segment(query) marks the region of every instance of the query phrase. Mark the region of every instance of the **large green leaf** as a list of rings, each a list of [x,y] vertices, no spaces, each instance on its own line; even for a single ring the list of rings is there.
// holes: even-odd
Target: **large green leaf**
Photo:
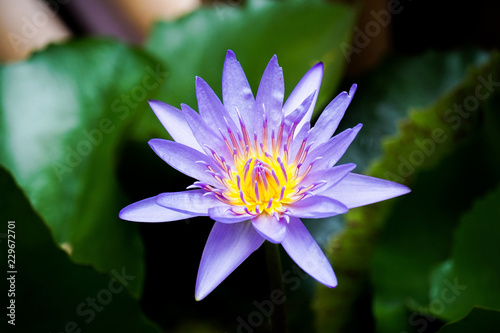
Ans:
[[[500,321],[500,312],[493,310],[477,308],[474,308],[469,314],[460,320],[448,324],[444,326],[440,329],[439,333],[468,333],[473,332],[490,333],[494,333],[498,332],[499,325]]]
[[[128,287],[136,297],[140,294],[143,276],[142,245],[136,225],[118,219],[119,209],[125,205],[114,175],[116,149],[124,132],[147,105],[147,98],[159,85],[165,76],[161,66],[143,53],[116,42],[100,40],[81,40],[58,46],[53,46],[24,62],[0,67],[0,161],[13,175],[33,206],[50,228],[54,238],[71,256],[78,263],[91,264],[100,272],[126,267],[138,277]]]
[[[125,286],[140,278],[126,265],[118,266],[108,275],[98,273],[91,267],[74,264],[63,251],[57,247],[47,227],[30,205],[22,192],[16,185],[13,178],[0,166],[0,201],[2,205],[0,212],[0,256],[3,272],[0,285],[5,293],[3,305],[3,327],[9,327],[8,332],[131,332],[152,333],[161,332],[142,315],[138,301],[131,297]],[[14,319],[15,326],[5,322]],[[14,253],[8,257],[8,248]],[[11,274],[5,270],[17,272]],[[16,309],[5,309],[8,306]]]
[[[356,77],[349,79],[358,84],[357,92],[342,122],[340,129],[352,127],[358,123],[364,124],[359,136],[350,147],[339,163],[355,162],[357,165],[356,172],[363,172],[373,160],[381,157],[383,151],[382,142],[384,138],[396,135],[399,122],[407,118],[409,113],[413,110],[431,105],[440,97],[454,87],[464,78],[468,69],[472,66],[478,65],[488,60],[488,53],[471,50],[444,52],[430,51],[419,56],[407,57],[392,55],[379,67],[371,72],[360,77]]]
[[[184,18],[171,22],[161,22],[155,28],[146,48],[166,64],[169,71],[169,79],[163,86],[157,98],[177,107],[182,103],[196,107],[194,79],[199,76],[205,79],[220,96],[223,61],[227,50],[232,48],[245,71],[252,88],[255,94],[266,64],[275,53],[284,70],[285,86],[288,94],[305,72],[317,62],[323,61],[325,65],[325,73],[318,103],[323,104],[330,98],[341,75],[346,62],[339,45],[349,40],[356,17],[356,11],[353,7],[337,3],[329,3],[318,1],[287,1],[283,2],[250,0],[242,7],[237,7],[219,4],[203,7]]]
[[[340,162],[354,162],[358,165],[357,172],[362,172],[376,158],[381,158],[378,164],[372,166],[368,173],[376,177],[393,180],[402,183],[411,184],[415,171],[426,167],[438,158],[442,158],[450,148],[451,140],[444,144],[421,165],[413,169],[411,174],[398,176],[399,156],[407,159],[409,154],[416,149],[415,140],[422,140],[428,136],[429,130],[419,128],[422,119],[430,118],[427,125],[432,129],[438,126],[433,122],[435,110],[445,111],[439,105],[426,112],[433,117],[412,113],[411,118],[400,130],[397,138],[386,144],[384,150],[381,143],[389,135],[393,135],[398,132],[398,124],[416,109],[431,105],[465,77],[470,66],[482,63],[489,58],[484,53],[466,51],[462,52],[440,53],[432,52],[416,57],[391,57],[378,69],[358,79],[358,91],[340,127],[351,127],[360,121],[365,126]],[[317,326],[320,332],[339,331],[347,331],[358,325],[370,325],[370,321],[353,321],[354,316],[370,316],[369,300],[359,300],[360,295],[366,290],[366,275],[385,216],[392,202],[400,200],[412,200],[418,191],[412,186],[413,192],[399,199],[353,210],[346,216],[346,230],[332,240],[328,250],[335,271],[339,281],[339,286],[331,290],[319,286],[314,305],[317,315]]]
[[[439,267],[433,276],[430,293],[431,302],[430,310],[433,315],[449,320],[455,320],[465,315],[475,306],[500,309],[500,284],[500,262],[497,257],[500,252],[500,243],[498,239],[500,232],[500,186],[497,189],[482,199],[477,201],[472,210],[464,215],[456,232],[450,260]]]
[[[435,306],[440,300],[429,298],[430,274],[435,266],[447,258],[451,250],[453,230],[458,224],[461,215],[469,209],[477,197],[492,189],[500,180],[497,170],[499,165],[484,149],[493,145],[488,134],[488,127],[500,129],[500,123],[491,116],[491,110],[499,107],[499,93],[485,81],[498,82],[500,77],[499,57],[495,55],[487,66],[471,71],[468,76],[458,87],[431,106],[412,114],[409,122],[403,125],[399,138],[387,144],[385,158],[371,169],[373,173],[382,177],[411,184],[412,193],[398,201],[389,214],[377,214],[378,219],[371,219],[366,215],[360,217],[378,225],[385,221],[386,225],[372,263],[372,280],[375,291],[374,309],[378,331],[382,332],[399,330],[418,331],[436,322],[435,317],[425,317],[428,313],[427,305]],[[454,106],[466,104],[469,111],[464,107],[462,114],[453,111]],[[475,176],[479,169],[486,182],[477,180]],[[470,108],[470,101],[477,101],[475,108]],[[480,99],[480,94],[486,97]]]

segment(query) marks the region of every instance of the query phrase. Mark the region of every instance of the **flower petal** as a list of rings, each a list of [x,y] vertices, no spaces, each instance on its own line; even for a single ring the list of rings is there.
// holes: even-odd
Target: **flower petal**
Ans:
[[[307,113],[297,127],[299,131],[305,122],[309,122],[312,116],[315,105],[320,89],[323,73],[324,67],[321,62],[311,68],[302,78],[296,86],[286,101],[283,107],[286,115],[287,115],[294,111],[312,92],[317,91]]]
[[[235,214],[228,205],[224,206],[220,205],[221,202],[219,200],[219,205],[211,208],[207,211],[210,218],[218,222],[225,223],[236,223],[251,219],[253,216],[246,214]]]
[[[196,77],[196,93],[198,104],[199,114],[206,124],[210,124],[212,128],[226,132],[228,126],[231,131],[235,132],[237,129],[233,120],[219,98],[207,83],[200,77]]]
[[[208,210],[214,206],[223,204],[213,195],[205,195],[210,192],[203,190],[189,190],[189,191],[165,193],[159,194],[156,198],[156,203],[160,206],[185,213],[195,214],[199,216],[208,216]]]
[[[306,158],[303,164],[307,166],[318,157],[322,158],[314,164],[317,169],[329,168],[335,165],[349,147],[362,127],[362,124],[359,124],[352,129],[348,129],[336,135],[328,141],[312,149]]]
[[[211,156],[211,153],[209,147],[225,158],[228,163],[232,165],[232,155],[228,154],[228,152],[223,140],[218,130],[211,127],[203,120],[199,114],[186,104],[181,104],[181,107],[184,113],[186,120],[192,131],[196,139],[206,154]]]
[[[287,236],[281,244],[290,257],[292,258],[297,265],[319,282],[329,287],[335,287],[338,283],[330,263],[316,242],[310,234],[300,219],[291,216],[287,229]]]
[[[203,299],[212,291],[252,253],[261,246],[264,240],[254,229],[249,221],[233,224],[215,223],[211,231],[203,252],[197,277],[195,292],[195,297],[198,301]]]
[[[219,168],[213,164],[212,159],[197,150],[169,140],[157,139],[153,139],[148,142],[155,153],[173,168],[191,177],[211,185],[217,186],[220,183],[211,175],[207,171],[206,164],[211,165],[213,169],[219,172]]]
[[[193,135],[193,134],[182,113],[182,111],[168,104],[155,100],[149,100],[149,104],[155,114],[172,138],[177,142],[195,149],[203,153],[203,150]]]
[[[329,217],[341,214],[347,213],[348,209],[345,204],[337,200],[324,196],[320,195],[317,195],[300,200],[288,206],[289,210],[291,211],[290,215],[292,216],[304,218],[322,218]]]
[[[276,128],[279,124],[281,120],[284,94],[284,82],[282,69],[278,63],[277,57],[275,54],[268,64],[264,72],[257,92],[256,101],[256,107],[259,108],[264,105],[270,129]],[[261,123],[261,119],[258,123]]]
[[[291,129],[294,124],[297,124],[297,128],[307,113],[313,101],[316,97],[316,91],[315,91],[310,95],[292,112],[285,117],[286,129],[287,134]]]
[[[238,123],[238,117],[235,108],[239,110],[242,119],[249,133],[253,133],[254,111],[254,107],[255,99],[245,74],[233,51],[228,50],[224,64],[222,80],[222,89],[223,103],[234,122]]]
[[[306,187],[313,184],[321,182],[327,182],[323,185],[320,185],[317,190],[313,188],[312,192],[317,193],[325,190],[335,185],[351,172],[356,166],[353,162],[332,167],[327,169],[317,170],[309,174],[302,180],[301,185]]]
[[[281,243],[286,235],[286,222],[284,218],[278,219],[274,216],[270,215],[266,213],[262,213],[252,219],[252,224],[256,231],[262,236],[268,240],[273,243]]]
[[[320,193],[320,195],[329,197],[339,201],[346,205],[349,209],[385,200],[411,192],[409,188],[403,185],[390,181],[353,173],[351,173],[335,186]]]
[[[329,104],[321,114],[311,131],[309,138],[311,142],[315,141],[315,146],[328,141],[333,135],[345,113],[346,110],[352,100],[357,87],[357,85],[353,84],[349,92],[342,92],[331,102]]]
[[[156,204],[156,197],[151,197],[134,203],[127,206],[120,211],[119,217],[124,220],[139,222],[167,222],[185,219],[197,216],[197,214],[184,213],[165,208]]]

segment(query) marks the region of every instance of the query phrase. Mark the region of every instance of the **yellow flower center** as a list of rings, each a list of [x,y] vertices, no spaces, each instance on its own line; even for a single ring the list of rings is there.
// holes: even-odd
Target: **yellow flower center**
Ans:
[[[217,188],[208,185],[204,187],[207,191],[213,192],[220,201],[232,206],[231,210],[236,214],[249,214],[254,216],[264,213],[281,217],[287,210],[287,205],[301,200],[316,185],[304,186],[300,185],[311,169],[312,165],[307,166],[304,171],[300,172],[302,164],[307,156],[308,148],[306,144],[307,138],[303,139],[292,160],[289,156],[289,152],[296,125],[293,126],[284,139],[284,120],[282,120],[276,137],[272,131],[271,140],[268,139],[267,121],[264,119],[262,143],[258,144],[256,134],[252,143],[244,125],[241,121],[242,135],[237,131],[237,137],[228,129],[228,138],[222,135],[228,151],[232,153],[235,171],[229,166],[223,158],[212,150],[212,154],[223,174],[218,174],[212,169],[208,167],[222,186]]]

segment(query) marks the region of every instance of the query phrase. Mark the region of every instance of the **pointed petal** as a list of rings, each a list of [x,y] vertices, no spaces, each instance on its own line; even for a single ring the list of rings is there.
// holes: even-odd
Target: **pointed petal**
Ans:
[[[351,163],[336,166],[326,169],[318,170],[310,173],[302,180],[301,185],[306,187],[313,184],[320,182],[327,182],[316,190],[314,188],[311,192],[318,193],[327,189],[335,185],[339,182],[351,172],[357,165]]]
[[[250,133],[253,133],[253,126],[254,116],[253,114],[255,99],[245,74],[233,51],[228,50],[224,64],[222,80],[222,93],[224,105],[235,123],[238,123],[238,117],[235,108],[238,108],[244,123]]]
[[[288,98],[283,107],[286,115],[292,112],[314,91],[316,91],[316,94],[310,106],[308,111],[305,116],[299,124],[297,128],[300,130],[304,123],[310,121],[312,116],[313,112],[320,89],[323,73],[324,67],[321,62],[311,68],[303,77],[296,86]]]
[[[321,157],[323,158],[315,163],[315,167],[319,169],[324,168],[329,168],[335,165],[349,147],[352,142],[355,138],[362,127],[362,124],[359,124],[352,129],[348,129],[338,134],[332,138],[328,141],[312,149],[304,161],[304,165],[308,165],[317,157]]]
[[[282,68],[279,66],[277,57],[275,54],[268,64],[263,75],[257,92],[256,101],[256,106],[260,107],[265,104],[265,109],[270,128],[276,128],[279,124],[281,120],[284,94],[284,84]],[[299,103],[297,107],[301,104]]]
[[[291,143],[291,152],[290,156],[294,158],[296,155],[301,145],[301,143],[306,136],[307,136],[310,129],[310,123],[306,122],[298,132],[296,131],[293,139]]]
[[[235,123],[218,97],[208,84],[200,77],[196,77],[196,93],[198,104],[199,113],[202,119],[215,130],[220,129],[225,132],[227,128],[226,121],[230,128],[233,132],[237,130]]]
[[[316,195],[301,200],[293,204],[288,207],[291,211],[290,215],[292,216],[304,218],[322,218],[329,217],[341,214],[347,213],[348,209],[345,205],[337,200],[324,196],[320,195]]]
[[[345,113],[345,112],[351,101],[357,88],[357,84],[353,84],[349,92],[350,93],[344,92],[340,93],[325,109],[320,116],[311,131],[309,138],[310,140],[315,142],[315,146],[328,141],[333,135]]]
[[[208,210],[214,206],[223,204],[213,195],[206,195],[208,192],[204,190],[189,190],[189,191],[165,193],[159,194],[156,198],[156,203],[160,206],[185,213],[195,214],[199,216],[208,216]]]
[[[264,240],[254,229],[249,221],[233,224],[215,223],[211,231],[203,252],[197,277],[195,292],[195,297],[198,301],[203,299],[212,291],[252,253],[261,246]]]
[[[172,138],[177,142],[195,149],[203,153],[203,151],[193,134],[182,113],[182,111],[168,104],[155,100],[149,100],[149,104],[155,114]]]
[[[120,211],[119,216],[123,220],[139,222],[164,222],[175,221],[197,216],[197,214],[184,213],[165,208],[156,204],[156,197],[151,197],[134,203],[127,206]]]
[[[192,131],[195,137],[198,142],[207,155],[211,155],[210,151],[207,147],[209,147],[225,158],[227,162],[232,164],[232,155],[229,154],[227,149],[221,136],[217,128],[210,127],[200,116],[199,114],[186,104],[181,104],[181,107],[184,113],[186,120]]]
[[[160,158],[161,158],[173,168],[191,177],[211,185],[218,186],[220,183],[211,175],[207,172],[206,164],[211,165],[213,169],[219,172],[219,168],[215,166],[211,158],[200,152],[191,148],[169,140],[153,139],[149,141],[151,147]],[[201,163],[196,163],[199,161],[205,163],[205,165]]]
[[[268,240],[273,243],[281,243],[286,235],[286,222],[283,218],[278,220],[277,218],[266,213],[262,213],[252,219],[252,224],[255,229],[260,235]]]
[[[305,116],[309,109],[311,104],[315,99],[316,95],[316,91],[315,91],[305,99],[295,110],[285,117],[285,122],[287,126],[287,131],[295,124],[299,124]]]
[[[349,209],[385,200],[411,192],[409,188],[403,185],[390,181],[358,174],[351,173],[335,186],[325,191],[320,193],[320,195],[329,197],[339,201],[346,205]]]
[[[240,215],[236,214],[231,210],[231,206],[225,205],[227,206],[221,206],[219,201],[219,205],[211,208],[207,211],[210,218],[218,222],[225,223],[236,223],[251,219],[253,217],[245,213]]]
[[[338,283],[330,263],[316,242],[305,227],[300,219],[291,216],[287,231],[287,235],[284,241],[281,243],[285,250],[297,265],[319,282],[329,287],[335,287]]]

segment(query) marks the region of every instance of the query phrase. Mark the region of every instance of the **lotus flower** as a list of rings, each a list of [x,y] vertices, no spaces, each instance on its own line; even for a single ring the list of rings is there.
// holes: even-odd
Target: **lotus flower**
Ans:
[[[149,101],[152,109],[174,141],[154,139],[148,142],[156,154],[172,167],[196,180],[186,191],[165,193],[133,203],[122,210],[119,216],[125,220],[141,222],[166,222],[207,215],[215,221],[202,254],[195,290],[195,298],[200,301],[213,290],[253,252],[266,241],[280,244],[297,265],[319,282],[329,287],[336,287],[337,281],[330,263],[300,219],[324,218],[345,213],[350,209],[395,197],[409,192],[408,188],[397,183],[353,173],[354,164],[336,165],[361,128],[361,123],[332,137],[355,93],[356,85],[352,86],[349,92],[342,92],[326,107],[312,129],[310,123],[323,76],[323,63],[318,63],[307,72],[294,89],[284,104],[284,83],[282,69],[278,64],[277,56],[273,56],[265,70],[255,98],[243,70],[232,51],[228,51],[224,64],[222,80],[222,102],[203,79],[196,77],[196,91],[199,113],[186,105],[181,105],[182,111],[159,101]]]

